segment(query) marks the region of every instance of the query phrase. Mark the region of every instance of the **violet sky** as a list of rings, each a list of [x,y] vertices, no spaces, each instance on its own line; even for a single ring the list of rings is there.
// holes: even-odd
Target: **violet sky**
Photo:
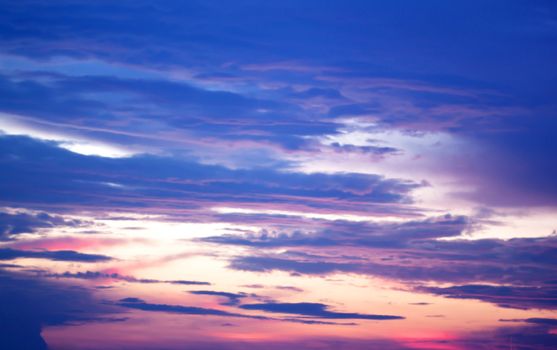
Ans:
[[[425,0],[142,1],[0,0],[0,350],[121,350],[438,349],[556,349],[557,345],[557,2],[536,0],[447,1]]]

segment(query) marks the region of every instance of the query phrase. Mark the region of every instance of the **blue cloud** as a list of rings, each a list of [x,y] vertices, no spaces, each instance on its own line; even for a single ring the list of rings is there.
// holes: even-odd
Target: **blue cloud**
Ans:
[[[260,310],[268,312],[277,313],[293,314],[312,317],[335,319],[354,319],[377,320],[392,320],[403,319],[404,317],[399,316],[366,314],[337,312],[329,311],[327,305],[318,303],[311,303],[304,302],[300,303],[270,303],[250,304],[240,305],[241,308],[249,310]]]
[[[417,290],[452,298],[463,299],[475,299],[496,304],[501,307],[511,308],[526,309],[538,308],[545,309],[553,309],[557,308],[557,298],[555,297],[557,290],[556,286],[499,286],[475,284],[469,285],[459,285],[448,287],[421,287]],[[542,321],[536,322],[531,320],[531,323],[541,323]]]
[[[350,222],[338,220],[319,228],[317,232],[310,232],[306,233],[299,231],[271,234],[265,231],[259,234],[225,235],[204,238],[200,241],[222,244],[272,248],[273,247],[339,247],[398,248],[408,247],[413,242],[435,238],[459,236],[467,227],[468,221],[467,217],[446,215],[441,217],[410,221],[403,223],[388,223]]]
[[[161,208],[168,205],[167,199],[179,199],[184,207],[196,208],[205,205],[213,207],[218,202],[255,203],[270,203],[287,208],[292,204],[316,208],[334,208],[338,210],[359,211],[380,209],[382,203],[406,203],[410,201],[409,192],[422,185],[411,181],[387,179],[377,175],[348,174],[313,174],[289,173],[267,168],[244,170],[233,170],[220,166],[206,165],[181,159],[143,155],[129,158],[110,159],[91,156],[83,156],[59,148],[53,143],[40,142],[29,138],[12,136],[0,137],[0,164],[4,170],[0,175],[0,188],[4,194],[3,200],[13,204],[38,203],[47,207],[51,203],[71,205],[76,203],[92,207],[128,207],[149,206]],[[122,185],[117,187],[105,185],[109,182]],[[383,210],[397,210],[397,208],[384,206]],[[184,200],[184,193],[188,193],[188,200]],[[32,162],[35,166],[27,167],[28,162]]]
[[[19,250],[8,248],[0,248],[0,260],[10,260],[22,258],[46,259],[56,261],[92,262],[102,262],[112,260],[112,258],[108,256],[96,254],[87,254],[69,250],[51,251],[37,251]]]
[[[129,297],[120,300],[117,305],[124,307],[146,311],[152,311],[176,313],[180,314],[199,315],[222,316],[236,317],[259,318],[255,316],[243,315],[215,309],[203,308],[191,306],[170,305],[164,304],[155,304],[147,303],[139,298]]]
[[[65,278],[71,278],[91,280],[100,279],[108,279],[117,280],[134,283],[152,284],[153,283],[162,283],[182,285],[195,285],[199,286],[204,285],[210,285],[211,283],[203,281],[183,280],[162,280],[154,279],[138,278],[131,276],[126,276],[116,273],[106,273],[95,271],[76,272],[74,273],[67,271],[63,273],[47,273],[41,272],[38,274],[42,277]]]
[[[0,313],[0,326],[2,330],[0,338],[0,349],[47,350],[47,345],[41,335],[42,327],[48,325],[61,325],[82,322],[93,322],[97,321],[110,322],[120,322],[126,320],[112,316],[119,313],[116,308],[96,300],[87,289],[67,285],[44,280],[17,273],[0,270],[0,300],[2,304],[2,309]]]
[[[242,314],[215,309],[207,308],[203,308],[192,306],[173,305],[163,304],[156,304],[148,303],[141,299],[134,297],[128,297],[120,300],[115,304],[118,306],[146,311],[163,312],[191,315],[210,316],[233,317],[245,318],[261,320],[270,320],[290,322],[306,324],[337,325],[355,325],[352,323],[339,323],[315,320],[308,319],[288,318],[274,318],[263,316]],[[340,319],[344,317],[336,317]]]
[[[200,295],[205,295],[223,297],[229,300],[221,305],[233,306],[231,305],[237,305],[240,303],[241,299],[245,298],[249,296],[255,296],[253,295],[249,295],[245,293],[233,293],[227,292],[211,291],[195,290],[197,291],[192,291],[188,292],[191,294]]]
[[[11,236],[23,233],[33,233],[42,228],[50,228],[59,226],[78,227],[86,224],[84,221],[75,219],[65,219],[64,217],[56,215],[50,215],[44,212],[35,214],[23,213],[15,213],[13,214],[0,212],[0,240],[7,240],[11,238]]]
[[[324,247],[320,241],[286,238],[286,242],[276,246],[287,246],[292,249],[279,254],[260,249],[276,247],[272,245],[262,245],[257,241],[252,246],[258,248],[253,254],[234,257],[230,262],[230,268],[240,270],[267,272],[278,270],[296,274],[325,275],[339,272],[378,276],[405,282],[411,281],[415,292],[435,294],[451,298],[480,300],[508,308],[529,309],[539,308],[548,309],[555,308],[555,274],[557,263],[555,252],[557,241],[554,236],[543,238],[517,238],[505,241],[496,239],[443,241],[429,238],[420,238],[419,230],[415,239],[401,240],[400,244],[359,245],[338,240],[336,246],[333,240]],[[229,243],[226,239],[220,244],[236,244],[251,245],[250,240],[238,241],[232,239]],[[449,287],[426,286],[424,282],[451,283]],[[334,250],[338,247],[344,247],[344,255],[340,255]],[[308,253],[308,249],[319,249],[320,255]],[[493,284],[478,284],[477,280]],[[279,237],[277,242],[284,242]]]

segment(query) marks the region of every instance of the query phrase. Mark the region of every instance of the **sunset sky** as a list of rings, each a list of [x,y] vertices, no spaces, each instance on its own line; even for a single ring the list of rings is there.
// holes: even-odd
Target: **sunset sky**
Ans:
[[[0,350],[170,350],[557,349],[557,2],[532,0],[418,1],[407,0],[155,1],[0,0]]]

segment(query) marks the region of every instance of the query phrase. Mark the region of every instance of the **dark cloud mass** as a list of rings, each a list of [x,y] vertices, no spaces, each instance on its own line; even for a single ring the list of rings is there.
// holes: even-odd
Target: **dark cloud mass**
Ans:
[[[176,313],[180,314],[199,315],[219,316],[240,317],[252,317],[252,316],[233,313],[215,309],[202,308],[191,306],[172,305],[162,304],[155,304],[147,303],[139,298],[129,297],[121,300],[116,304],[123,307],[147,311],[152,311]]]
[[[400,316],[364,314],[356,313],[349,313],[329,311],[327,305],[316,303],[310,303],[305,302],[301,303],[270,303],[250,304],[240,305],[241,308],[249,310],[260,310],[268,312],[277,313],[293,314],[311,317],[338,319],[353,319],[376,320],[392,320],[401,319],[405,318]]]
[[[60,278],[71,278],[91,280],[97,280],[101,279],[125,281],[126,282],[150,284],[155,283],[163,283],[181,285],[210,285],[210,282],[187,280],[162,280],[142,278],[138,278],[131,276],[126,276],[116,273],[106,273],[95,271],[87,271],[83,272],[46,273],[42,272],[38,274],[43,277]]]
[[[265,316],[253,315],[225,311],[216,309],[177,305],[159,304],[148,303],[138,298],[132,297],[128,297],[118,301],[116,305],[127,308],[136,309],[144,311],[163,312],[187,315],[213,316],[228,317],[234,317],[250,319],[273,321],[281,321],[306,324],[337,325],[346,325],[351,326],[356,324],[350,323],[339,323],[315,320],[295,318],[274,318]],[[369,317],[377,316],[376,320],[387,320],[396,318],[396,316],[367,315]],[[351,315],[354,317],[328,317],[330,318],[363,318],[365,315],[358,317],[358,314],[342,314],[345,315]],[[327,317],[316,315],[307,315],[319,318],[327,318]],[[243,309],[250,309],[248,306]]]
[[[95,254],[87,254],[69,250],[51,251],[31,251],[19,250],[8,248],[0,248],[0,260],[11,260],[21,258],[27,258],[44,259],[56,261],[91,262],[102,262],[111,260],[112,258],[107,256]]]
[[[266,231],[259,234],[233,235],[226,235],[204,238],[203,241],[221,244],[239,245],[270,248],[277,247],[326,247],[345,246],[379,248],[398,248],[408,246],[411,242],[434,238],[458,236],[466,229],[468,222],[466,217],[447,215],[440,217],[417,221],[410,221],[405,223],[383,224],[337,221],[327,225],[317,232],[307,232],[295,231],[291,234],[287,233],[270,234]]]
[[[40,229],[47,228],[60,227],[77,227],[85,225],[86,223],[80,220],[74,219],[65,219],[64,217],[55,215],[50,215],[44,212],[35,214],[21,213],[4,213],[0,212],[0,240],[8,240],[11,236],[23,233],[33,233]]]
[[[114,308],[104,304],[94,298],[86,289],[64,284],[41,280],[22,274],[0,270],[0,299],[2,306],[0,310],[0,348],[7,349],[42,350],[47,349],[47,345],[41,336],[41,330],[43,326],[52,325],[60,325],[84,322],[102,321],[111,320],[110,316],[119,312]]]
[[[242,298],[245,298],[249,296],[248,294],[244,293],[232,293],[228,292],[210,291],[206,291],[199,290],[195,291],[190,291],[189,293],[197,295],[207,295],[227,298],[229,300],[222,305],[229,305],[227,306],[235,305],[239,304]]]
[[[530,286],[526,287],[520,286],[503,286],[481,285],[459,285],[445,288],[435,287],[422,287],[418,290],[451,298],[466,299],[476,299],[497,304],[502,307],[526,309],[532,308],[549,309],[553,309],[557,308],[557,286],[548,286],[538,287]]]
[[[427,283],[452,283],[452,287],[437,287],[433,286],[413,287],[415,291],[462,299],[477,299],[510,308],[529,309],[542,308],[551,309],[555,308],[555,274],[557,270],[557,262],[555,252],[556,238],[552,236],[544,238],[517,238],[505,241],[493,239],[477,240],[456,240],[448,241],[432,240],[435,230],[423,225],[419,227],[427,232],[423,235],[417,230],[415,240],[408,236],[408,241],[396,236],[396,232],[389,236],[392,225],[386,224],[385,229],[387,239],[369,245],[353,243],[365,240],[366,234],[360,232],[346,238],[327,234],[328,230],[312,235],[297,235],[280,237],[223,237],[218,243],[239,244],[257,247],[289,247],[293,250],[280,253],[257,254],[248,256],[237,256],[231,260],[230,267],[239,270],[265,272],[282,271],[312,275],[324,275],[336,273],[353,273],[383,277],[404,281]],[[302,253],[301,249],[319,249],[320,255]],[[351,249],[351,254],[338,255],[337,247]],[[445,230],[439,230],[438,235],[443,236],[442,232],[450,232]],[[326,255],[325,248],[334,252]]]

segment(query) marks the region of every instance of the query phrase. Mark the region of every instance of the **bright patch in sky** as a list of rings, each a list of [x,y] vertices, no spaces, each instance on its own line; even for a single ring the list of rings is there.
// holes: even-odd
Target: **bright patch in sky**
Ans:
[[[114,158],[129,157],[135,153],[120,147],[111,145],[98,141],[86,138],[79,135],[63,134],[53,131],[46,130],[39,125],[30,126],[20,121],[18,116],[0,113],[0,132],[9,135],[23,135],[42,140],[57,142],[60,147],[78,154],[105,157]]]

